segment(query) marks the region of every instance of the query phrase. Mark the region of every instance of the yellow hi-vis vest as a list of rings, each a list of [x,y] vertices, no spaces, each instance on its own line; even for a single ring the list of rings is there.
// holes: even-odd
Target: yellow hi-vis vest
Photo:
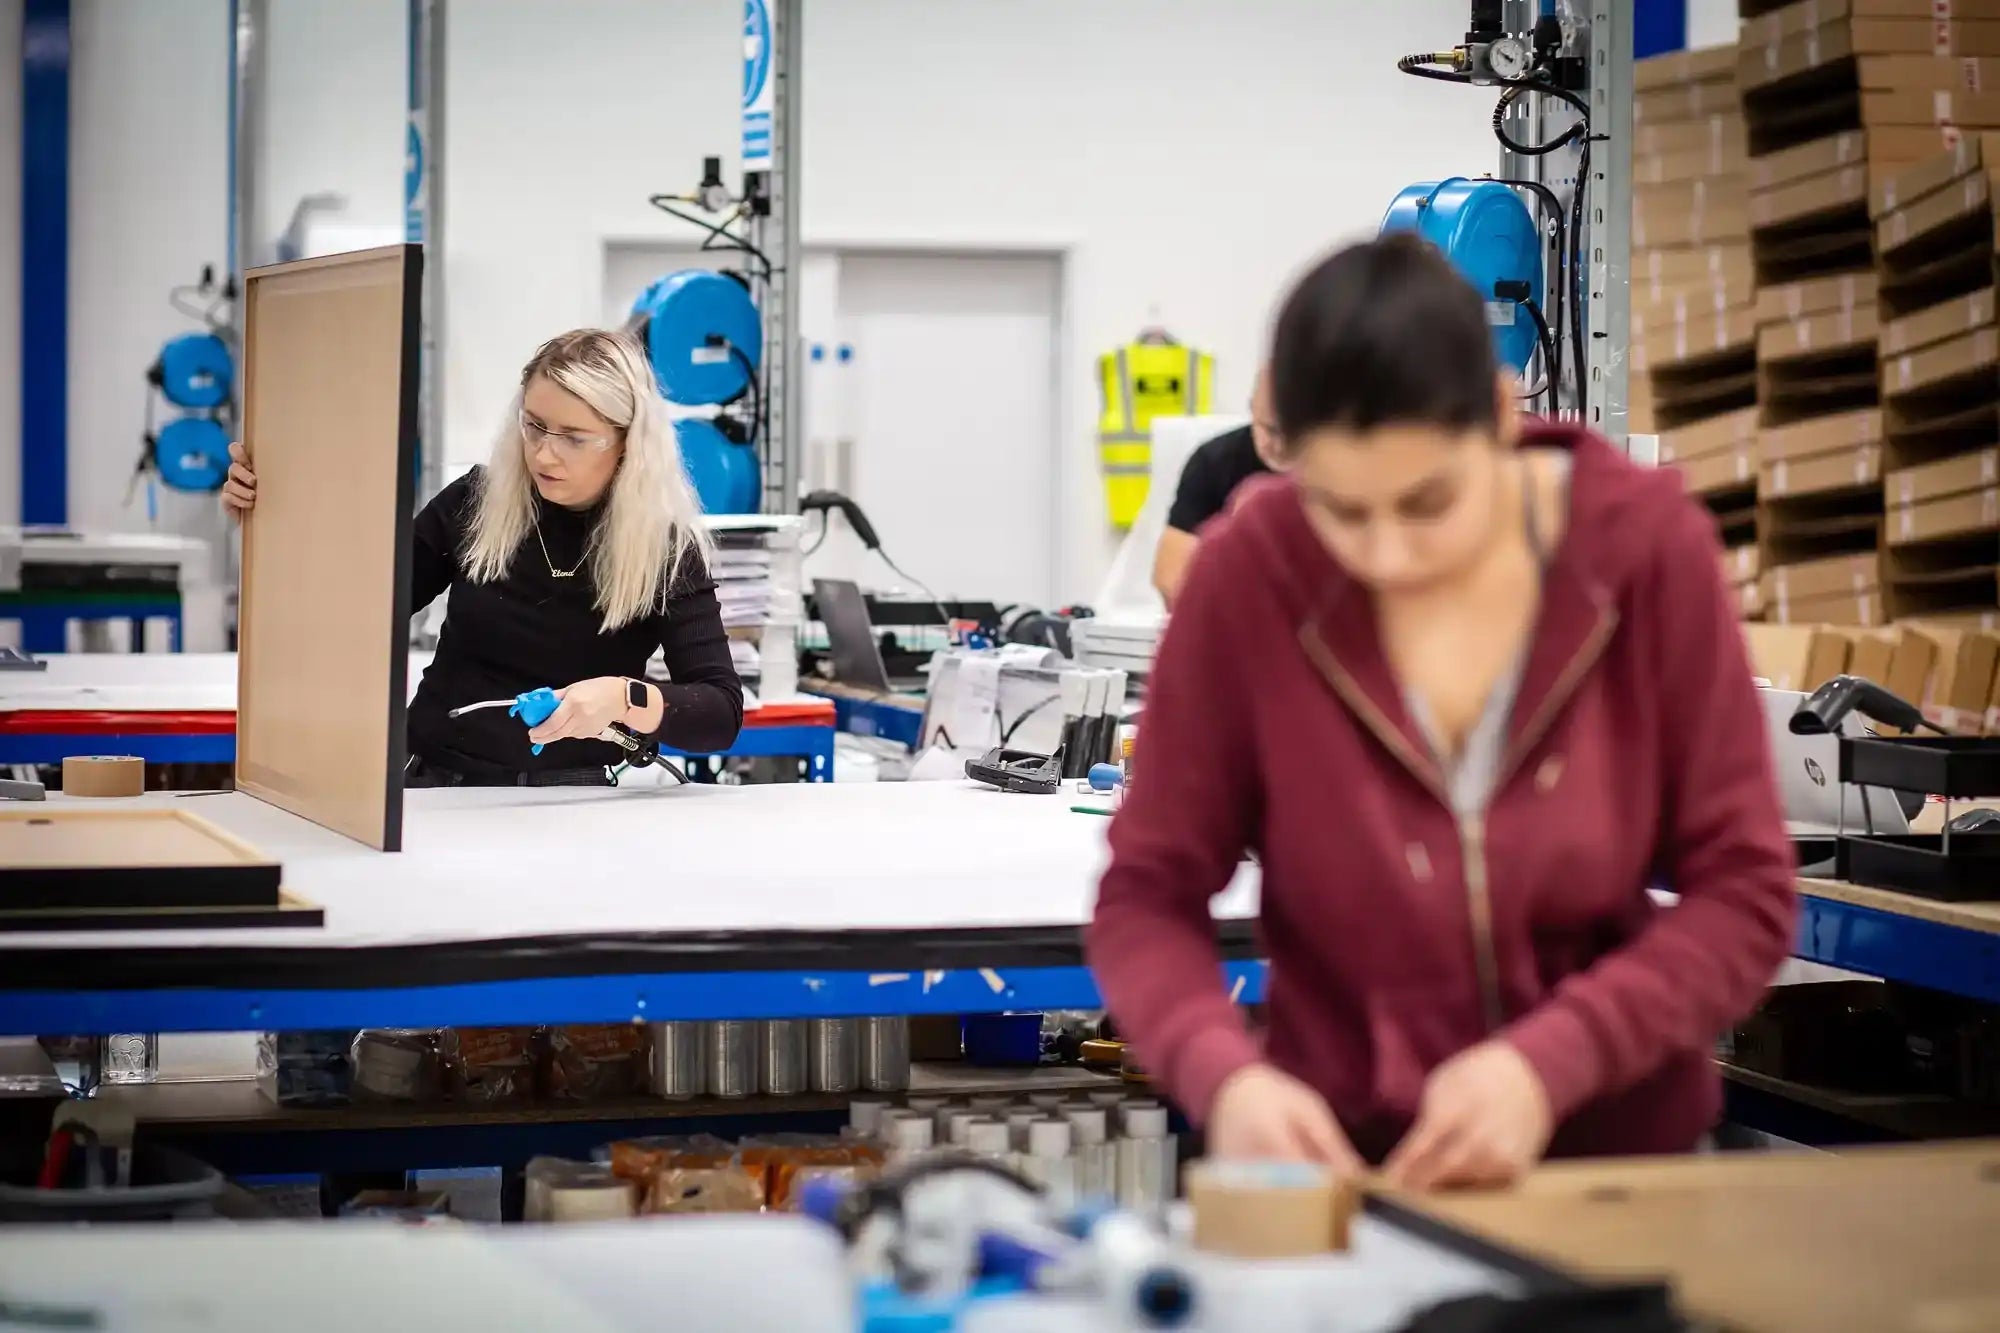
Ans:
[[[1109,520],[1116,529],[1130,529],[1147,498],[1151,472],[1151,423],[1156,416],[1203,415],[1212,410],[1214,367],[1211,355],[1173,343],[1134,342],[1099,357],[1098,370],[1103,406],[1098,436]]]

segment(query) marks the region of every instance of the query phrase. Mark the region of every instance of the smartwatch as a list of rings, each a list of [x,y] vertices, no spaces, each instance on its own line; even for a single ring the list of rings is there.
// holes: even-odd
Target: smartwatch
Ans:
[[[627,678],[627,707],[633,711],[643,710],[650,703],[645,681]]]

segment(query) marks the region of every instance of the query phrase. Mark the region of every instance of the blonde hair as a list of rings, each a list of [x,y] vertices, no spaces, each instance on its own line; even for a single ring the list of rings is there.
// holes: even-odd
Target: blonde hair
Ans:
[[[605,633],[657,611],[690,561],[707,562],[713,548],[681,459],[673,426],[644,353],[627,334],[600,329],[579,329],[545,342],[521,371],[521,392],[538,374],[574,396],[618,430],[624,451],[609,487],[586,554]],[[536,496],[526,461],[519,419],[523,394],[518,392],[476,492],[475,511],[460,562],[472,583],[488,583],[503,577],[534,525]]]

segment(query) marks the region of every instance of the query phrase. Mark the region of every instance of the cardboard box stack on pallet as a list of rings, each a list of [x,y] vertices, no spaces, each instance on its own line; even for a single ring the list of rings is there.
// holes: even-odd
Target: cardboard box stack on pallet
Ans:
[[[1748,625],[1745,630],[1753,671],[1776,689],[1809,692],[1838,674],[1854,674],[1879,682],[1897,695],[1920,703],[1928,720],[1950,732],[1967,735],[2000,735],[2000,634],[1929,622],[1869,629],[1820,625]]]
[[[1749,251],[1744,124],[1736,84],[1738,49],[1732,45],[1651,58],[1636,65],[1633,169],[1631,430],[1659,435],[1660,463],[1681,469],[1690,491],[1704,498],[1716,512],[1726,548],[1725,573],[1740,595],[1745,619],[1762,611],[1754,522],[1756,383],[1754,354],[1755,300]]]
[[[1883,561],[1888,612],[1898,618],[1922,616],[1991,630],[2000,615],[2000,336],[1996,318],[1996,207],[2000,205],[2000,133],[1966,134],[1954,149],[1890,178],[1873,195],[1883,309],[1881,385],[1886,432]]]
[[[2000,0],[1806,0],[1746,17],[1739,68],[1750,151],[1752,245],[1759,286],[1760,463],[1759,530],[1768,613],[1773,620],[1874,625],[1894,615],[1883,593],[1882,477],[1885,430],[1876,357],[1881,321],[1908,312],[1901,304],[1886,313],[1878,294],[1871,198],[1900,170],[1940,154],[1973,127],[2000,123],[2000,64],[1985,58],[2000,52]]]

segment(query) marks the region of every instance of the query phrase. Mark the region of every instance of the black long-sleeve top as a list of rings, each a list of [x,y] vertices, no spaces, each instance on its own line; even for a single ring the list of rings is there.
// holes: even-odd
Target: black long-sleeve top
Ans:
[[[656,735],[665,746],[697,753],[722,751],[735,740],[741,726],[744,696],[729,650],[712,579],[696,557],[689,557],[656,612],[605,634],[585,549],[602,509],[571,511],[536,498],[541,541],[531,529],[503,578],[479,585],[466,578],[460,561],[474,507],[476,470],[443,489],[421,510],[414,523],[411,609],[413,616],[449,589],[446,615],[436,654],[408,708],[409,751],[429,763],[448,768],[466,761],[516,772],[583,768],[619,763],[624,752],[607,741],[563,739],[532,755],[525,724],[502,709],[483,710],[454,720],[446,716],[455,707],[603,676],[642,678],[653,649],[660,648],[672,683],[663,685],[664,717]],[[574,571],[573,576],[555,578],[550,569]]]

